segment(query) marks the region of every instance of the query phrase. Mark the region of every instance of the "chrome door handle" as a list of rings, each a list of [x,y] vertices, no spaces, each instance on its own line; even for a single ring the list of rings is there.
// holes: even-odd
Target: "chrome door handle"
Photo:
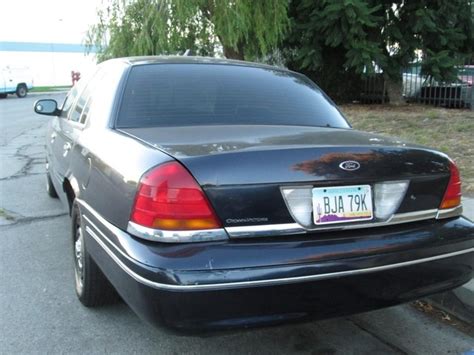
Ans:
[[[63,151],[64,149],[63,156],[64,157],[66,157],[68,153],[72,146],[71,143],[67,142],[63,145]]]

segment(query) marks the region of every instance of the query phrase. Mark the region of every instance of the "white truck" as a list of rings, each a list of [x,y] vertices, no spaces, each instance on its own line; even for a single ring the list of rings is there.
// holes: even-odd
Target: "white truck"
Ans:
[[[8,94],[16,94],[20,99],[26,96],[28,92],[33,86],[33,81],[32,76],[28,68],[12,68],[8,66],[6,67],[0,68],[0,98],[6,98]]]

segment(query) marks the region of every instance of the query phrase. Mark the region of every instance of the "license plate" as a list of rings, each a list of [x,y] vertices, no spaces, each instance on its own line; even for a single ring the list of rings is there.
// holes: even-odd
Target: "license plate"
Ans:
[[[371,220],[373,216],[371,189],[370,185],[356,185],[354,186],[328,187],[312,189],[313,214],[314,223],[317,225],[344,223]]]

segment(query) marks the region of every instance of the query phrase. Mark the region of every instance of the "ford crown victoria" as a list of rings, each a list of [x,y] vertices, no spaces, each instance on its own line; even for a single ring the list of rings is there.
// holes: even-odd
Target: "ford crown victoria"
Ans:
[[[35,112],[51,116],[47,139],[47,191],[53,197],[59,196],[69,210],[72,218],[71,238],[75,264],[75,287],[79,300],[86,306],[97,306],[115,299],[117,294],[143,319],[181,331],[200,331],[258,326],[338,316],[390,306],[457,287],[472,279],[474,263],[474,224],[462,216],[460,175],[454,162],[443,153],[396,139],[354,130],[333,102],[312,82],[301,74],[263,64],[195,57],[135,57],[110,60],[99,65],[93,75],[73,88],[60,107],[54,100],[39,100],[35,105]]]

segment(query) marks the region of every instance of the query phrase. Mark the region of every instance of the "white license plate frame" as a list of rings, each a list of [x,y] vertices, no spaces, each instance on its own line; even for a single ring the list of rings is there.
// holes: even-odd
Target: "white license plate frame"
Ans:
[[[316,187],[312,189],[313,219],[314,224],[319,226],[324,225],[337,224],[341,224],[373,220],[374,213],[373,209],[372,190],[371,185],[363,185],[340,186],[324,187]]]

